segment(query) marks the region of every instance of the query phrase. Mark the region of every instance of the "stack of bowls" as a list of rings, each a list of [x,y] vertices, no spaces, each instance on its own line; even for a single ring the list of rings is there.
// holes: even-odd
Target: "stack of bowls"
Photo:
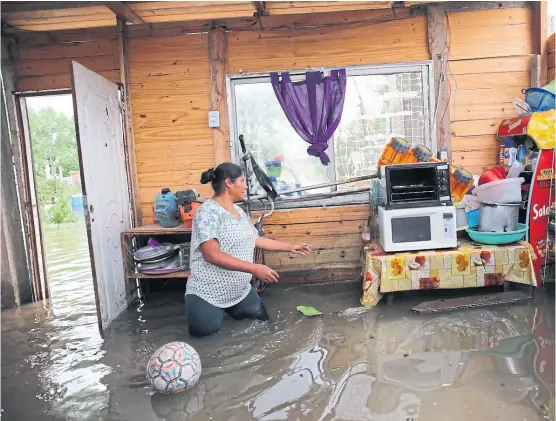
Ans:
[[[521,240],[524,237],[527,230],[527,226],[523,224],[518,224],[519,214],[519,210],[521,206],[521,185],[524,181],[524,178],[507,178],[509,179],[499,180],[484,184],[476,188],[474,192],[480,202],[479,219],[479,225],[467,229],[468,234],[474,241],[485,244],[506,244]]]

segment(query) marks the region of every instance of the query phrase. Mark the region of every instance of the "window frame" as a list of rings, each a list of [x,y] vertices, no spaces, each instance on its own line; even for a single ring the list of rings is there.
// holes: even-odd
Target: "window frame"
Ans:
[[[425,120],[425,144],[436,155],[437,149],[436,132],[436,122],[435,113],[436,101],[434,89],[433,61],[421,61],[371,65],[345,66],[347,77],[354,76],[363,76],[393,74],[408,72],[420,72],[422,76],[423,94],[423,113]],[[274,71],[226,74],[226,81],[231,161],[241,165],[242,152],[238,138],[235,86],[239,85],[259,83],[270,83],[270,73]],[[294,198],[276,202],[276,209],[283,209],[322,206],[322,205],[333,206],[360,203],[369,203],[369,196],[368,192],[350,194],[333,198],[316,200],[317,204],[311,201]],[[293,81],[302,80],[303,75],[309,71],[319,71],[329,74],[330,70],[339,68],[333,67],[312,68],[292,70],[275,70],[279,73],[285,71],[290,73]],[[326,171],[332,179],[336,179],[334,150],[333,144],[326,152],[331,157],[331,162]],[[330,139],[333,142],[334,136]]]

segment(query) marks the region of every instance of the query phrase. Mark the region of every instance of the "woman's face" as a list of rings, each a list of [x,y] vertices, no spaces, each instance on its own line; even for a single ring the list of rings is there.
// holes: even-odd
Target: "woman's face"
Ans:
[[[229,179],[226,180],[226,184],[228,191],[230,195],[234,201],[244,201],[246,194],[246,178],[242,175],[233,182]]]

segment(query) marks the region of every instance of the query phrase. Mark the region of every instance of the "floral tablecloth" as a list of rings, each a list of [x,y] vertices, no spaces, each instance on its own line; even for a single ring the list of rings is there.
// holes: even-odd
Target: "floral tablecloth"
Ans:
[[[401,291],[423,289],[445,289],[501,285],[505,280],[530,285],[537,285],[531,259],[533,255],[530,244],[522,242],[502,246],[482,245],[465,239],[457,249],[404,253],[385,253],[379,244],[370,244],[364,247],[362,258],[364,271],[362,305],[366,307],[375,306],[381,298],[383,293]]]

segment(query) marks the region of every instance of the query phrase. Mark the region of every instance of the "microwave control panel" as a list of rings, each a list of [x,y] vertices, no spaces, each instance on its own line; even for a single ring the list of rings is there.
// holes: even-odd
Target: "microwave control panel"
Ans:
[[[449,166],[447,165],[440,165],[435,169],[437,169],[436,173],[437,177],[438,193],[438,198],[440,202],[444,202],[451,205],[450,177]]]
[[[444,213],[443,216],[443,238],[446,239],[455,239],[457,234],[456,225],[456,221],[453,213]]]

